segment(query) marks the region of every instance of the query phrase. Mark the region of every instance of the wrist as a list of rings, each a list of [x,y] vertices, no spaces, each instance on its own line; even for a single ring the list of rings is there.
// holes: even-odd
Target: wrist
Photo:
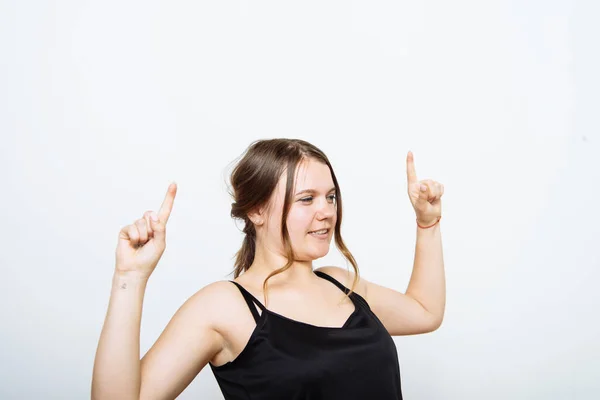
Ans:
[[[150,276],[133,271],[123,271],[115,270],[113,276],[113,284],[122,288],[134,286],[141,287],[139,286],[145,287]]]
[[[417,222],[418,227],[421,228],[425,229],[430,228],[438,224],[442,217],[440,216],[439,216],[435,218],[436,219],[426,221],[420,220],[417,218],[416,222]]]

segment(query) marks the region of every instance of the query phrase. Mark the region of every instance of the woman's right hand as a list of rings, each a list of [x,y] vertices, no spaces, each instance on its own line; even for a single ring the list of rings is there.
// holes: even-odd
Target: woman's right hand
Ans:
[[[132,275],[145,279],[149,277],[158,263],[166,247],[166,225],[171,213],[177,189],[177,185],[173,183],[169,185],[166,196],[158,213],[151,211],[144,212],[144,216],[133,223],[122,228],[120,232],[116,252],[116,272],[121,274]],[[152,216],[157,217],[156,221],[152,219]]]

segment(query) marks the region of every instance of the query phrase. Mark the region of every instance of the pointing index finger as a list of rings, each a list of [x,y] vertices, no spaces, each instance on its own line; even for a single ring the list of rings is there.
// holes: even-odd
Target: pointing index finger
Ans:
[[[407,176],[408,184],[414,183],[417,182],[417,176],[414,164],[414,157],[412,151],[409,151],[407,157]]]
[[[171,183],[168,188],[167,193],[164,200],[158,213],[159,219],[162,223],[166,223],[168,220],[172,210],[175,197],[177,190],[177,183]]]

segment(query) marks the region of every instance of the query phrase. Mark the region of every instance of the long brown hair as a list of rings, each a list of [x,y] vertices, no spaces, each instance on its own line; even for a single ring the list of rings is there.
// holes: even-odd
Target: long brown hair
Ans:
[[[288,269],[292,264],[295,257],[291,244],[291,240],[287,228],[286,220],[293,201],[293,185],[296,168],[303,160],[312,159],[326,164],[329,168],[336,191],[337,219],[334,234],[336,246],[353,267],[355,275],[353,284],[348,295],[353,291],[359,279],[359,272],[357,264],[353,256],[344,243],[341,234],[342,212],[342,195],[334,171],[327,157],[319,148],[304,140],[294,139],[276,138],[278,139],[260,140],[251,143],[235,166],[230,176],[231,194],[234,201],[231,206],[231,218],[243,220],[245,224],[243,231],[245,235],[242,245],[236,255],[233,274],[235,278],[250,268],[254,260],[256,245],[256,233],[255,226],[249,218],[248,214],[263,207],[268,208],[270,198],[283,172],[287,169],[287,177],[286,190],[281,223],[281,236],[288,260],[285,265],[269,274],[263,284],[266,305],[267,282],[271,277]]]

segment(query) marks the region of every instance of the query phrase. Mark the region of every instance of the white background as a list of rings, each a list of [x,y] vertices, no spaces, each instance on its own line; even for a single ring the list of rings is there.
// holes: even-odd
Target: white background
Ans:
[[[89,399],[93,360],[108,301],[118,232],[150,209],[158,209],[171,180],[180,186],[168,228],[168,247],[146,290],[141,337],[142,355],[151,346],[178,307],[197,290],[215,280],[228,279],[242,236],[229,214],[231,201],[225,184],[234,161],[254,139],[280,137],[304,138],[321,148],[330,157],[342,189],[345,213],[342,233],[365,278],[404,292],[410,277],[415,245],[415,216],[406,193],[406,152],[413,150],[419,179],[434,179],[444,184],[442,231],[447,279],[447,308],[442,328],[430,334],[396,338],[405,399],[595,399],[600,388],[600,279],[598,189],[600,178],[598,3],[579,1],[301,1],[160,2],[156,1],[1,1],[0,5],[0,108],[1,162],[0,397],[4,399]],[[181,399],[222,399],[208,366],[182,394]],[[347,265],[333,245],[330,254],[314,265]]]

